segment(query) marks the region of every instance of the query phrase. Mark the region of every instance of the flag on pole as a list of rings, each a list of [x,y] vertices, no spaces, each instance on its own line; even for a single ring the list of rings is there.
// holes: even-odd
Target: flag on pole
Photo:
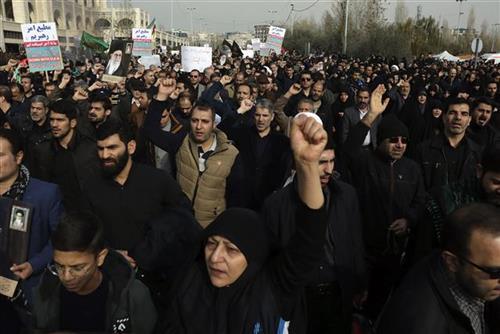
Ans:
[[[109,45],[102,39],[93,35],[83,31],[81,38],[81,45],[87,48],[95,50],[99,52],[103,52],[109,48]]]

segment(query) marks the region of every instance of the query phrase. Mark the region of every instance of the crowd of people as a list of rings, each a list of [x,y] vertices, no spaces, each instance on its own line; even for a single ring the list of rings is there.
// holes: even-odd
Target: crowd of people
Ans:
[[[179,55],[161,55],[161,66],[144,67],[133,57],[123,80],[115,83],[102,81],[107,64],[103,57],[65,62],[62,70],[32,73],[23,56],[1,56],[7,60],[0,68],[0,195],[31,207],[27,256],[24,263],[11,263],[0,250],[0,274],[20,281],[13,297],[0,296],[0,329],[13,334],[24,330],[127,333],[373,333],[500,333],[500,83],[500,66],[489,63],[454,63],[423,56],[410,60],[371,56],[361,60],[323,53],[306,57],[293,53],[248,58],[214,55],[212,67],[183,71]]]

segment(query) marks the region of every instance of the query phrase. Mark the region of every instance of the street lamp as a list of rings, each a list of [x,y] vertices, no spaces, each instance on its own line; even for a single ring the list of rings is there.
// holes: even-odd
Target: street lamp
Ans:
[[[193,7],[188,7],[190,8],[186,8],[190,13],[190,24],[191,32],[191,36],[190,40],[192,41],[194,36],[193,21],[193,11],[197,9]]]
[[[467,0],[457,0],[455,1],[459,2],[459,10],[457,26],[456,32],[457,30],[457,35],[459,34],[460,30],[460,24],[461,16],[465,13],[463,12],[462,11],[462,2]]]

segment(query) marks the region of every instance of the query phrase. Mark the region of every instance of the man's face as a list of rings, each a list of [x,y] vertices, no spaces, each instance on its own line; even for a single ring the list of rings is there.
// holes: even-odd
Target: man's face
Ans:
[[[479,298],[485,301],[492,301],[500,297],[500,279],[491,279],[489,274],[459,258],[456,270],[454,273],[458,285],[472,297]],[[471,233],[469,244],[469,253],[466,259],[478,266],[485,268],[491,268],[495,269],[500,268],[500,237],[492,235],[486,231],[476,230]]]
[[[117,50],[113,52],[110,58],[110,61],[118,63],[120,63],[122,59],[122,52],[121,50]]]
[[[99,124],[105,121],[108,115],[110,114],[111,110],[105,110],[105,109],[102,102],[92,102],[88,113],[88,118],[92,124]]]
[[[61,251],[54,249],[53,257],[58,276],[65,289],[76,294],[85,295],[93,291],[99,279],[98,267],[102,265],[105,255],[98,255],[87,252],[69,251]]]
[[[307,74],[302,74],[300,80],[300,84],[303,89],[307,89],[311,87],[312,85],[313,84],[311,75]]]
[[[197,71],[191,71],[189,77],[190,81],[192,85],[196,85],[201,81],[201,77],[199,72]]]
[[[235,282],[243,273],[246,269],[248,265],[247,261],[244,255],[237,246],[224,237],[215,235],[209,237],[204,249],[206,266],[210,280],[213,286],[220,288],[225,287]]]
[[[245,99],[250,99],[251,97],[251,91],[249,86],[243,85],[238,87],[236,95],[238,103]]]
[[[453,68],[454,69],[450,69],[449,74],[450,78],[455,78],[457,74],[457,70]]]
[[[330,181],[334,170],[335,162],[335,152],[331,149],[327,149],[329,150],[324,150],[320,156],[318,167],[319,167],[320,181],[322,187],[326,187]]]
[[[155,75],[154,75],[153,71],[148,71],[148,72],[144,74],[144,79],[145,83],[149,85],[153,85],[155,83],[156,79]]]
[[[495,97],[496,93],[497,93],[497,89],[498,87],[496,83],[489,83],[487,86],[487,92],[489,97]]]
[[[147,109],[149,105],[149,100],[147,92],[138,92],[137,97],[137,101],[138,99],[141,108],[143,109]]]
[[[46,119],[48,111],[48,107],[47,109],[42,102],[32,102],[31,105],[30,111],[31,119],[36,123],[43,123]]]
[[[192,105],[191,101],[187,98],[183,98],[179,100],[179,109],[182,113],[183,115],[187,116],[191,114],[192,106]]]
[[[0,182],[3,182],[12,178],[18,175],[19,169],[22,159],[22,154],[14,155],[11,151],[11,145],[9,141],[3,138],[0,138]]]
[[[12,89],[11,87],[12,100],[21,103],[23,101],[24,95],[19,89],[18,87],[13,87]]]
[[[98,140],[97,145],[98,155],[100,159],[102,169],[105,175],[109,177],[114,177],[118,175],[125,167],[130,158],[128,149],[126,144],[121,141],[118,134],[114,134],[102,140]],[[131,154],[134,152],[129,153]]]
[[[245,81],[245,76],[241,73],[239,73],[236,75],[235,82],[238,86],[239,85],[243,84]]]
[[[25,93],[29,93],[32,90],[33,86],[30,78],[22,78],[21,80],[21,84]]]
[[[408,96],[410,93],[410,86],[409,82],[405,81],[403,81],[400,87],[401,91],[401,94],[404,96]]]
[[[323,83],[319,82],[318,82],[314,84],[312,88],[312,93],[311,97],[313,101],[318,101],[323,97],[324,93],[323,87]]]
[[[58,113],[51,111],[50,114],[50,121],[51,131],[54,138],[61,139],[67,136],[70,132],[76,125],[76,120],[70,120],[66,115]]]
[[[405,152],[407,144],[407,138],[399,136],[397,137],[387,138],[383,140],[380,144],[378,148],[382,153],[384,155],[391,158],[393,160],[398,160],[402,158]]]
[[[370,95],[368,91],[359,91],[357,94],[357,98],[358,108],[362,110],[367,109],[370,101]]]
[[[492,106],[488,104],[483,103],[479,103],[479,105],[473,110],[472,117],[473,122],[477,125],[482,127],[486,125],[489,121],[491,117],[492,113]]]
[[[444,127],[447,132],[452,135],[459,135],[464,133],[470,123],[471,119],[469,111],[469,106],[466,104],[457,104],[448,106],[448,111],[443,115],[443,119]]]
[[[270,86],[269,82],[261,82],[258,84],[259,92],[262,94],[268,91]]]
[[[262,132],[267,131],[270,127],[271,123],[274,118],[274,116],[267,108],[263,108],[259,107],[260,108],[256,108],[256,111],[254,115],[255,123],[258,132]]]
[[[294,71],[293,67],[287,67],[286,69],[286,73],[288,77],[292,77],[294,73]]]
[[[367,66],[365,70],[365,73],[367,77],[371,77],[373,73],[373,69],[372,66]]]
[[[493,205],[500,206],[500,172],[489,171],[482,173],[480,179],[481,185],[486,195],[487,201]]]
[[[198,144],[202,144],[209,140],[212,135],[215,126],[214,122],[212,118],[212,112],[207,110],[207,111],[195,108],[192,112],[191,119],[191,134],[194,141]]]
[[[55,85],[46,85],[45,88],[45,94],[47,98],[51,98],[55,91]]]
[[[312,104],[307,102],[299,102],[299,104],[297,106],[297,111],[298,113],[305,112],[312,112],[314,108]]]

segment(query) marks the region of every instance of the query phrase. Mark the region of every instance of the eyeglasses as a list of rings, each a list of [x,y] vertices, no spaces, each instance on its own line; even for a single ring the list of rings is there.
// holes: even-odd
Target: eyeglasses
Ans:
[[[63,275],[66,269],[66,267],[69,273],[72,277],[79,277],[83,276],[89,272],[91,267],[93,266],[89,265],[83,265],[72,267],[62,266],[56,263],[51,264],[47,265],[47,269],[49,270],[52,275],[58,276]]]
[[[300,79],[302,80],[300,81],[311,81],[312,79],[313,78],[308,78],[304,77]]]
[[[465,262],[482,271],[488,274],[491,280],[492,279],[500,279],[500,268],[493,268],[483,267],[476,264],[469,260],[464,257],[456,255],[458,258]]]
[[[393,144],[397,144],[401,140],[402,145],[403,144],[407,144],[408,142],[408,138],[404,137],[393,137],[389,138],[389,143]]]
[[[191,78],[198,78],[198,76],[196,75],[190,75]]]

